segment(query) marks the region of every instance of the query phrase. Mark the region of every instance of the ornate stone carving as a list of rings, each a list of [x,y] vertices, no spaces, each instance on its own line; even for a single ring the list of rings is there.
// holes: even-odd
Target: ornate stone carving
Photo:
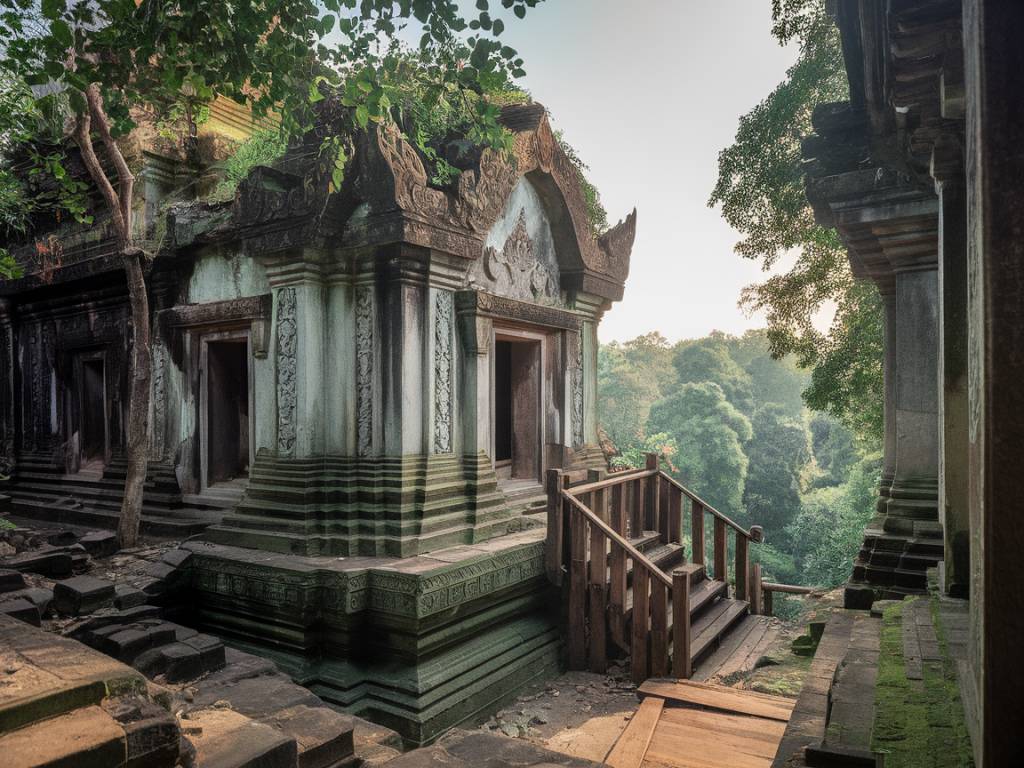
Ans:
[[[294,455],[297,425],[296,421],[297,391],[297,312],[295,287],[280,288],[277,297],[277,386],[278,423],[278,453],[282,456]]]
[[[452,398],[453,354],[452,345],[454,314],[453,294],[446,290],[439,290],[436,295],[434,329],[434,453],[450,453],[452,449]]]
[[[14,362],[13,357],[13,333],[10,325],[0,314],[0,476],[10,476],[14,465],[14,406],[16,401],[13,385]],[[0,313],[5,307],[0,302]]]
[[[584,378],[583,355],[583,341],[582,330],[575,335],[572,345],[572,366],[571,370],[572,392],[572,431],[573,447],[581,447],[585,441],[583,420],[584,418]]]
[[[558,274],[538,259],[533,242],[528,233],[525,210],[521,208],[516,225],[501,250],[491,247],[486,248],[482,259],[474,265],[467,278],[469,285],[477,285],[495,294],[523,301],[550,303],[560,301]]]
[[[356,370],[357,454],[361,456],[369,455],[372,449],[373,439],[373,406],[374,306],[372,285],[360,285],[355,290]]]
[[[158,337],[153,346],[152,400],[153,404],[153,418],[150,451],[150,458],[156,461],[162,461],[165,443],[167,411],[167,392],[166,383],[167,351],[165,343]]]
[[[476,290],[467,290],[456,293],[456,305],[459,315],[472,314],[574,331],[578,331],[580,327],[579,317],[571,312],[558,308],[519,301]]]

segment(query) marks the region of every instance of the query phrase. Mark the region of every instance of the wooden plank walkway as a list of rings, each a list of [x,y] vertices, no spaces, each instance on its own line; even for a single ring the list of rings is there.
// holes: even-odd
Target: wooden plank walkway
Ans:
[[[645,682],[637,692],[643,697],[640,707],[604,762],[613,768],[767,768],[772,763],[795,703],[790,699],[694,681],[653,679]]]

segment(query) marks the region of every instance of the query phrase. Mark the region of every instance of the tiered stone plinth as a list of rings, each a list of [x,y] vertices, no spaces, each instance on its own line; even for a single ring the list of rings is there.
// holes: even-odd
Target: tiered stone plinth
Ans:
[[[514,694],[526,684],[556,670],[560,645],[556,599],[544,575],[544,529],[537,529],[499,537],[480,544],[456,546],[409,558],[355,557],[311,557],[258,551],[204,542],[190,542],[196,622],[235,645],[272,658],[298,681],[331,703],[397,730],[409,744],[422,744]]]
[[[203,535],[205,539],[217,543],[299,555],[385,556],[406,557],[449,546],[479,542],[507,533],[513,517],[499,488],[489,459],[483,454],[463,456],[447,455],[360,458],[332,456],[303,459],[283,459],[261,453],[254,464],[245,498],[234,511]]]

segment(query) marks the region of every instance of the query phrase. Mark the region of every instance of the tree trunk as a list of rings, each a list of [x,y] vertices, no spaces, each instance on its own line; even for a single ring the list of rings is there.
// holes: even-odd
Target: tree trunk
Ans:
[[[98,85],[90,84],[84,93],[88,107],[76,120],[74,137],[81,151],[82,158],[110,211],[120,251],[124,261],[133,330],[128,422],[126,440],[127,471],[118,532],[119,545],[123,548],[135,547],[138,542],[144,490],[148,467],[151,361],[151,327],[144,264],[147,255],[132,244],[132,201],[135,179],[111,133],[109,120],[103,108],[103,101]],[[91,133],[94,128],[98,133],[117,172],[119,187],[115,190],[96,155]]]
[[[143,268],[144,255],[141,251],[128,249],[124,255],[133,330],[132,348],[133,352],[126,445],[127,469],[122,507],[118,527],[119,545],[124,548],[137,546],[140,527],[144,488],[148,467],[151,360],[151,332],[148,299]]]

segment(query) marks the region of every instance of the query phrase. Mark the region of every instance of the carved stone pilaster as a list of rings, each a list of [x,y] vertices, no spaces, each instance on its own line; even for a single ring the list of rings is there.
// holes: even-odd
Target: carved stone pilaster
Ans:
[[[361,285],[356,288],[355,315],[356,345],[356,375],[357,451],[358,455],[365,456],[371,453],[373,445],[373,397],[374,373],[373,369],[374,349],[374,298],[372,285]]]
[[[574,447],[581,447],[585,441],[584,418],[584,379],[583,356],[583,338],[582,330],[569,337],[571,338],[570,347],[572,365],[571,370],[572,422],[572,438]]]
[[[294,287],[284,287],[279,290],[277,296],[277,377],[278,433],[277,446],[279,456],[290,456],[294,454],[296,438],[297,374],[297,317],[296,292]]]
[[[453,294],[446,290],[439,290],[436,294],[434,324],[434,453],[451,453],[453,436],[452,409],[453,352],[452,344],[454,317],[454,307]]]
[[[165,342],[158,336],[153,345],[152,367],[152,395],[153,411],[150,450],[150,458],[154,461],[161,461],[164,457],[167,415],[167,348]]]
[[[10,476],[14,465],[14,424],[15,420],[14,413],[15,396],[14,387],[14,340],[10,312],[10,304],[8,300],[0,299],[0,476]]]

